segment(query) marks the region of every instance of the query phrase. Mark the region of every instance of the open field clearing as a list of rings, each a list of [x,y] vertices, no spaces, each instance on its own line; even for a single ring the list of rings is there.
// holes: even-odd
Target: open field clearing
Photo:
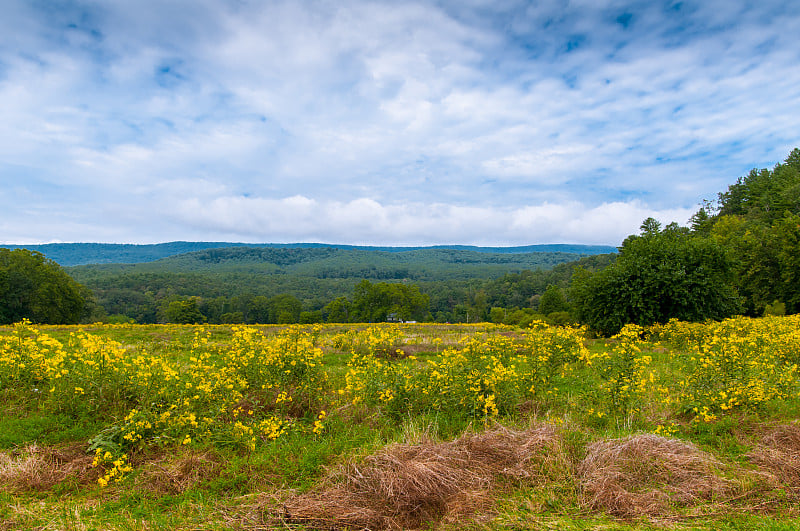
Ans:
[[[439,325],[413,324],[269,326],[112,325],[34,327],[27,322],[0,329],[0,529],[732,529],[799,529],[800,517],[800,316],[790,316],[696,324],[673,322],[648,328],[628,326],[611,339],[589,339],[584,329],[552,327],[537,322],[525,329],[499,325]]]

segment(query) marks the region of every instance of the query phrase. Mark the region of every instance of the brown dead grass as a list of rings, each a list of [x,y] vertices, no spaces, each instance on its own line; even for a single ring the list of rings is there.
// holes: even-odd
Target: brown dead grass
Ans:
[[[450,442],[423,441],[416,444],[393,444],[359,462],[352,462],[333,471],[317,491],[285,500],[281,510],[271,516],[277,521],[306,525],[318,529],[414,529],[429,523],[443,520],[454,521],[490,511],[497,490],[505,488],[509,483],[534,483],[569,474],[572,466],[563,448],[560,435],[550,425],[523,431],[496,428],[479,434],[467,435]]]
[[[206,480],[217,476],[222,472],[223,464],[219,456],[211,452],[201,453],[188,451],[177,457],[169,455],[148,462],[143,466],[140,474],[137,478],[137,487],[158,493],[171,495],[180,494]]]
[[[84,445],[74,445],[62,447],[43,447],[33,444],[19,450],[0,452],[0,486],[16,491],[43,491],[51,489],[56,485],[68,480],[72,480],[78,484],[94,483],[101,474],[100,470],[92,467],[93,456],[87,454]]]
[[[747,456],[750,461],[768,473],[784,486],[794,489],[800,489],[800,424],[786,424],[770,428],[760,439],[756,446]]]
[[[691,443],[650,434],[642,434],[619,439],[601,440],[588,446],[586,457],[577,469],[583,490],[584,503],[589,509],[606,511],[618,517],[655,516],[674,512],[673,506],[691,506],[703,501],[708,501],[731,490],[732,486],[730,482],[718,476],[716,472],[720,464],[714,457],[700,450]]]

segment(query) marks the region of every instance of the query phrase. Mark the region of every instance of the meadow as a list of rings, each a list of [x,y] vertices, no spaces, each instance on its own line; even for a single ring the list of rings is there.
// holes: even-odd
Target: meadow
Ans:
[[[554,327],[538,321],[525,328],[489,324],[465,325],[419,324],[252,326],[208,325],[130,325],[36,326],[24,322],[0,329],[0,529],[761,529],[800,529],[800,316],[732,319],[701,324],[673,321],[647,328],[628,325],[612,339],[592,339],[585,328]]]

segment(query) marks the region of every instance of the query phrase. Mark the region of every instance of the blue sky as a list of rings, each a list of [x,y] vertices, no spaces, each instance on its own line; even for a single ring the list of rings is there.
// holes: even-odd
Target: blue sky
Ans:
[[[458,0],[408,2],[382,1],[115,0],[93,1],[2,0],[0,42],[0,243],[213,241],[511,245],[561,242],[617,245],[647,217],[685,224],[702,199],[710,199],[752,168],[771,167],[800,144],[800,5],[795,1],[718,0],[673,2]]]

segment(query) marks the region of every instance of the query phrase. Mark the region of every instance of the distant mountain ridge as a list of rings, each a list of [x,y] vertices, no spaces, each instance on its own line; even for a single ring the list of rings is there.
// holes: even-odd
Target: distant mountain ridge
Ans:
[[[24,248],[40,252],[48,258],[66,267],[93,264],[132,264],[150,262],[183,254],[214,249],[245,247],[250,248],[291,249],[316,249],[320,248],[387,252],[394,253],[425,250],[453,250],[500,254],[547,253],[561,253],[583,255],[594,255],[612,253],[617,251],[616,247],[599,245],[561,244],[542,244],[523,246],[501,247],[487,247],[462,245],[402,246],[367,246],[315,243],[252,243],[230,242],[196,242],[176,241],[157,244],[64,243],[41,244],[35,245],[0,245],[8,249]]]

